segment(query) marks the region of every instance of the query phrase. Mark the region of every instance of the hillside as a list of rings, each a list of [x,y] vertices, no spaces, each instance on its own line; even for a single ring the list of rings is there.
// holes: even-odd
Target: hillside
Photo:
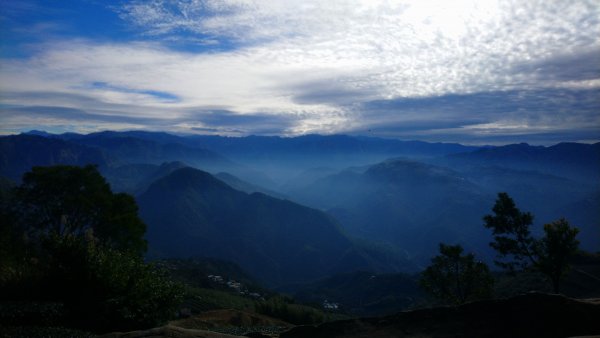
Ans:
[[[251,183],[245,181],[235,176],[225,172],[221,172],[214,175],[215,177],[224,182],[233,188],[237,190],[245,192],[249,194],[257,192],[277,198],[281,199],[285,199],[285,196],[273,190],[267,189]]]
[[[234,280],[244,285],[244,287],[252,291],[258,291],[263,293],[263,289],[256,280],[236,264],[232,262],[214,258],[202,257],[195,257],[184,259],[168,259],[155,261],[152,263],[167,271],[172,278],[190,287],[198,288],[229,289],[225,283],[230,280]],[[223,280],[218,283],[207,276],[214,275],[222,276]]]
[[[491,261],[492,253],[488,246],[490,233],[483,227],[482,217],[490,212],[497,192],[506,192],[514,198],[519,208],[535,214],[533,233],[541,232],[542,225],[564,216],[581,230],[580,240],[584,249],[593,250],[600,245],[600,224],[597,215],[597,186],[581,183],[576,180],[532,170],[513,169],[496,165],[482,165],[452,168],[405,159],[390,159],[360,170],[350,168],[328,175],[315,176],[312,182],[304,176],[299,176],[298,182],[290,181],[285,192],[292,200],[326,211],[338,219],[348,234],[356,237],[385,242],[407,251],[408,255],[418,263],[426,264],[437,249],[436,245],[440,242],[462,243],[469,250]]]
[[[422,294],[417,284],[417,280],[414,276],[403,274],[374,274],[367,272],[354,272],[335,275],[307,285],[294,294],[294,298],[302,302],[318,304],[322,304],[326,301],[337,305],[340,311],[356,316],[374,316],[395,313],[413,306]]]
[[[281,338],[309,337],[313,338],[356,337],[404,337],[408,338],[427,337],[548,337],[568,337],[600,334],[600,303],[597,299],[588,301],[571,299],[563,296],[531,293],[511,298],[480,301],[453,307],[443,307],[410,311],[384,317],[355,319],[325,323],[318,326],[303,326],[294,328],[281,334]]]
[[[324,213],[285,200],[281,200],[258,193],[248,194],[236,190],[205,172],[190,168],[182,168],[156,181],[138,199],[141,216],[148,225],[147,236],[151,257],[175,257],[208,256],[234,261],[251,274],[269,285],[312,280],[345,269],[380,269],[388,264],[373,265],[377,260],[366,254],[342,234],[337,223]]]
[[[235,330],[245,333],[250,330],[254,330],[258,331],[257,328],[271,328],[281,330],[292,327],[293,325],[278,319],[252,312],[228,309],[226,310],[220,310],[206,311],[199,315],[183,319],[172,321],[170,325],[188,329],[214,330],[219,329],[223,330],[228,328],[232,331]]]
[[[302,190],[296,190],[288,193],[299,202],[328,211],[339,220],[349,234],[356,237],[385,242],[407,252],[410,257],[420,263],[427,263],[432,253],[436,251],[438,242],[463,242],[472,248],[485,250],[487,242],[482,240],[486,234],[481,224],[481,218],[493,203],[494,194],[484,192],[457,172],[445,168],[408,160],[397,159],[385,161],[370,167],[363,173],[348,170],[319,179]]]

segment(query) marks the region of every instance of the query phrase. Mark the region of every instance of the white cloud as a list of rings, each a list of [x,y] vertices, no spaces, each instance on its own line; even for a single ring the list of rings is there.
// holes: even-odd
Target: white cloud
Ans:
[[[67,41],[48,43],[31,59],[16,61],[3,60],[0,70],[0,92],[55,92],[76,94],[97,100],[106,114],[128,111],[135,116],[176,120],[190,118],[190,108],[217,107],[241,114],[288,114],[297,120],[296,125],[286,127],[281,133],[332,132],[347,130],[363,123],[354,109],[366,101],[392,99],[400,97],[422,97],[504,90],[531,90],[547,87],[598,88],[599,68],[588,69],[597,60],[600,49],[600,5],[594,1],[479,1],[471,0],[449,1],[246,1],[155,0],[132,2],[119,9],[120,16],[153,42],[119,43],[99,43],[88,40]],[[229,50],[198,53],[174,51],[161,46],[161,42],[183,38],[196,41],[226,41],[239,47]],[[63,97],[59,99],[38,98],[40,104],[86,109],[81,103]],[[564,67],[572,66],[571,56],[580,64],[572,69],[587,73],[586,77],[564,76]],[[157,91],[172,94],[180,99],[176,102],[166,101],[143,91]],[[90,84],[103,81],[113,87],[90,89]],[[1,99],[4,104],[24,104],[14,97]],[[540,68],[546,72],[562,72],[555,76],[540,75]],[[543,68],[560,58],[559,66]],[[582,53],[589,56],[585,59],[576,58]]]

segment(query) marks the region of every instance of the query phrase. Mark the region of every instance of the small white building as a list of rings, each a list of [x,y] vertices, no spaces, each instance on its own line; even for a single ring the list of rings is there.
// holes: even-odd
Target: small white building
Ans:
[[[337,303],[327,301],[329,300],[324,300],[323,305],[323,309],[328,310],[336,310],[339,308],[339,304]]]

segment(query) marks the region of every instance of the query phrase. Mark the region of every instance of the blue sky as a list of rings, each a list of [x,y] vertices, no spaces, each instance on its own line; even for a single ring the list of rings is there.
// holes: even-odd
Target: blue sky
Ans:
[[[564,141],[596,142],[600,140],[600,4],[597,0],[583,1],[546,0],[510,1],[465,0],[447,1],[394,1],[358,0],[336,1],[163,0],[129,1],[74,0],[62,1],[0,0],[0,133],[7,134],[41,128],[52,132],[144,129],[186,133],[286,135],[345,133],[431,141],[447,141],[473,144],[527,142],[546,145]]]

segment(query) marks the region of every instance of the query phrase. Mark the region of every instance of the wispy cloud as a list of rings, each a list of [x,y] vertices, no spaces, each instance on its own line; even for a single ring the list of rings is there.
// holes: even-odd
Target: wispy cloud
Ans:
[[[600,6],[594,1],[368,1],[268,1],[153,0],[128,2],[113,9],[138,34],[133,42],[99,42],[88,39],[54,41],[45,44],[30,59],[2,60],[0,71],[0,102],[9,105],[57,106],[88,111],[92,108],[80,98],[94,100],[104,116],[128,115],[135,118],[136,125],[144,127],[143,119],[159,119],[171,130],[210,130],[234,133],[276,133],[285,134],[372,131],[388,136],[436,138],[436,134],[483,135],[482,131],[523,135],[562,130],[569,135],[586,123],[598,123],[596,90],[600,87]],[[176,51],[165,47],[174,40],[191,45],[201,45],[201,51]],[[54,98],[39,93],[58,93]]]

